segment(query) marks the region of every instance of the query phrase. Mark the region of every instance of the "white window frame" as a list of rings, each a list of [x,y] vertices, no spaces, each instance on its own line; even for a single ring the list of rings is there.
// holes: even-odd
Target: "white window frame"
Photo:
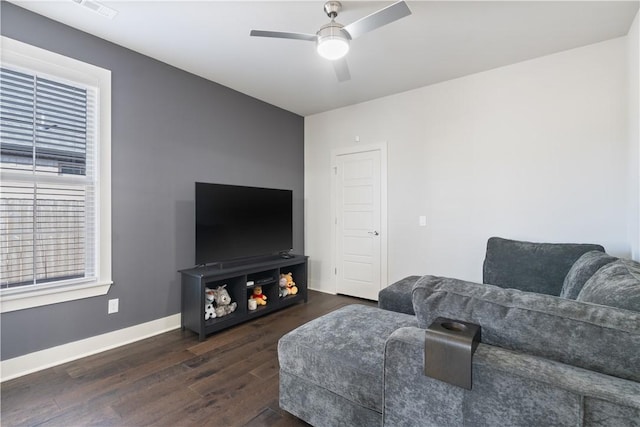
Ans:
[[[39,48],[6,37],[0,36],[0,64],[17,67],[79,83],[97,88],[98,116],[96,121],[98,141],[97,145],[96,174],[97,179],[96,188],[97,220],[96,239],[96,277],[92,279],[79,279],[62,282],[28,285],[12,288],[0,289],[0,313],[8,312],[107,294],[112,283],[111,254],[111,71]]]

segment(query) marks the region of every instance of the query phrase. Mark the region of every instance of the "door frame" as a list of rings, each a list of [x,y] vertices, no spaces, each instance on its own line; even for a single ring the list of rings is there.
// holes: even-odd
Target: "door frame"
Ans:
[[[337,230],[336,222],[337,214],[337,205],[336,201],[337,193],[337,160],[339,156],[366,152],[377,151],[380,153],[380,262],[380,270],[381,290],[388,285],[388,248],[387,203],[387,141],[376,143],[338,148],[331,150],[331,184],[330,209],[332,217],[331,220],[331,246],[333,278],[333,293],[337,295]]]

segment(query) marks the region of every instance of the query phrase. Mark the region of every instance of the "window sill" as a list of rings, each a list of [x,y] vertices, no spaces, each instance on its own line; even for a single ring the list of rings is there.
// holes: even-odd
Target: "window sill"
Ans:
[[[73,281],[64,284],[48,285],[35,285],[22,288],[14,288],[2,289],[0,292],[0,313],[4,313],[14,311],[47,305],[104,295],[108,293],[112,282],[101,282],[94,280],[88,282],[84,281]]]

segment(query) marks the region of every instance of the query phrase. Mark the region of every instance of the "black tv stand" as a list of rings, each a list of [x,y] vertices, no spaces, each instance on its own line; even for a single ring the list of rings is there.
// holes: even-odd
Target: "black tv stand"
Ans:
[[[299,302],[307,302],[307,256],[287,254],[290,258],[285,259],[278,255],[257,259],[219,263],[197,267],[180,271],[182,278],[181,326],[183,330],[187,328],[197,333],[201,342],[209,334],[286,307]],[[237,310],[223,317],[204,320],[205,288],[226,285],[233,302],[237,302]],[[279,297],[278,280],[281,274],[291,273],[298,289],[298,294]],[[263,294],[267,296],[267,304],[252,311],[248,310],[248,299],[256,285],[261,285]],[[254,282],[253,286],[247,286],[247,282]]]
[[[214,262],[196,265],[194,269],[203,267],[208,268],[218,269],[218,270],[238,267],[270,261],[282,259],[292,259],[297,256],[289,253],[281,253],[279,254],[274,254],[254,257],[235,259]]]

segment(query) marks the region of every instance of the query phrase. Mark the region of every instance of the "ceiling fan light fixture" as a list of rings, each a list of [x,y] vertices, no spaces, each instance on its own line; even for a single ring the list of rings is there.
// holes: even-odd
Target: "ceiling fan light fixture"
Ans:
[[[336,60],[345,56],[349,50],[349,40],[342,30],[342,25],[332,21],[332,22],[322,27],[317,34],[317,51],[319,55],[328,60]]]
[[[314,34],[276,31],[250,30],[250,36],[300,40],[309,41],[315,41],[318,54],[324,58],[332,61],[339,83],[351,79],[346,60],[341,60],[349,51],[350,41],[364,34],[408,16],[412,13],[404,0],[399,0],[394,3],[345,26],[335,21],[342,7],[341,1],[329,0],[324,5],[324,11],[331,21]],[[97,1],[95,0],[73,0],[77,1]]]

